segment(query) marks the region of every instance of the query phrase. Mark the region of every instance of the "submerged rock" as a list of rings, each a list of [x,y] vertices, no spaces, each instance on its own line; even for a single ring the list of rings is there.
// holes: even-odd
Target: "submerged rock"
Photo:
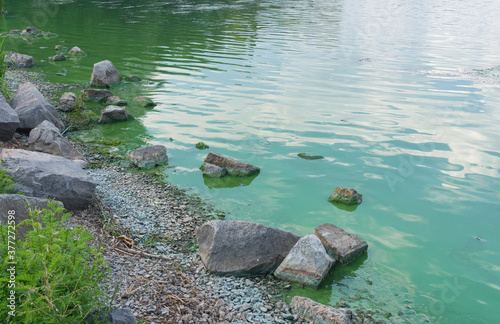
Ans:
[[[315,228],[315,233],[325,247],[328,254],[338,261],[345,265],[353,261],[358,257],[367,251],[368,245],[366,241],[355,235],[347,232],[332,224],[326,223]]]
[[[198,142],[195,146],[196,148],[200,150],[204,150],[209,148],[210,147],[203,142],[202,141]]]
[[[328,324],[351,324],[355,323],[355,317],[351,310],[345,309],[339,309],[318,303],[306,297],[294,296],[291,301],[290,305],[294,314],[295,314],[303,320],[309,323]]]
[[[37,29],[38,28],[27,26],[29,27],[26,27],[23,31],[22,29],[21,34],[37,34],[41,32]]]
[[[112,96],[108,97],[106,102],[108,105],[125,106],[128,104],[127,101],[126,101],[122,99],[117,96]]]
[[[88,164],[85,159],[62,135],[59,129],[50,122],[49,121],[45,121],[30,131],[28,143],[30,149],[36,151],[64,157],[75,162],[83,168],[86,168]]]
[[[64,203],[65,207],[71,210],[76,209],[84,209],[88,207],[91,201],[96,185],[91,177],[76,163],[65,158],[44,153],[15,149],[3,149],[0,154],[0,158],[2,160],[2,166],[12,178],[13,181],[19,185],[18,190],[29,196],[44,198],[53,198]]]
[[[131,116],[127,112],[126,108],[123,107],[110,105],[101,111],[101,119],[97,122],[102,124],[106,123],[109,123],[128,120]]]
[[[64,126],[58,115],[56,110],[38,90],[32,83],[26,82],[20,86],[11,102],[11,106],[15,110],[19,117],[20,123],[19,128],[22,130],[31,130],[37,126],[45,120],[49,121],[62,130]]]
[[[134,75],[127,75],[125,78],[126,81],[133,82],[139,82],[143,80],[138,77]]]
[[[255,223],[236,221],[228,221],[216,220],[204,224],[196,229],[196,236],[199,247],[199,254],[203,263],[209,272],[220,275],[250,276],[271,273],[281,263],[300,237],[289,232]]]
[[[133,101],[134,102],[144,107],[155,107],[156,105],[151,98],[143,96],[138,96],[134,98]]]
[[[327,253],[319,238],[316,235],[312,234],[301,238],[290,251],[288,255],[276,270],[274,274],[278,278],[307,285],[316,289],[320,283],[328,272],[331,267],[334,263],[334,261]]]
[[[66,56],[63,54],[56,54],[55,56],[49,57],[49,60],[56,61],[64,61],[66,60]]]
[[[5,98],[0,91],[0,141],[8,141],[12,139],[14,135],[16,130],[20,126],[20,121],[18,115],[15,111],[7,102]]]
[[[99,101],[97,102],[105,101],[110,97],[114,96],[114,94],[108,90],[104,89],[84,89],[86,90],[81,90],[81,92],[82,100],[86,102],[90,102]]]
[[[362,195],[357,192],[356,190],[349,188],[337,187],[332,194],[328,199],[329,202],[336,203],[342,203],[346,205],[354,205],[361,204],[362,200]]]
[[[162,145],[153,145],[137,149],[130,153],[129,156],[131,160],[134,164],[140,168],[151,167],[164,162],[167,162],[168,160],[166,147]]]
[[[78,98],[77,97],[74,93],[70,92],[65,92],[60,98],[58,104],[59,109],[66,112],[70,111],[74,108],[76,103],[78,102]]]
[[[247,177],[256,174],[260,172],[260,168],[254,166],[247,163],[244,163],[234,159],[214,152],[210,152],[206,157],[202,166],[202,168],[204,171],[208,164],[214,165],[226,170],[227,174],[232,176],[243,177]],[[206,176],[211,176],[211,174],[203,172]],[[208,165],[209,169],[212,167]]]
[[[115,85],[120,82],[122,78],[120,72],[116,68],[110,60],[105,60],[94,64],[93,71],[91,77],[91,84],[98,86],[111,87]]]
[[[80,56],[86,56],[87,54],[77,46],[74,46],[74,47],[70,49],[68,53],[69,55]]]
[[[297,155],[302,158],[305,159],[310,160],[323,159],[324,157],[320,155],[310,155],[306,153],[298,153]]]
[[[59,45],[61,44],[57,45],[56,45],[54,49],[56,50],[54,51],[60,52],[64,52],[68,50],[68,48],[63,46],[64,45]]]
[[[20,224],[23,221],[30,218],[28,206],[33,209],[43,209],[47,208],[47,200],[44,198],[39,198],[16,194],[0,194],[0,222],[5,225],[7,225],[8,219],[8,210],[15,210],[15,218],[16,224]],[[16,239],[24,240],[26,232],[33,228],[28,226],[24,224],[18,227],[16,234]],[[58,201],[54,202],[64,207],[62,203]]]

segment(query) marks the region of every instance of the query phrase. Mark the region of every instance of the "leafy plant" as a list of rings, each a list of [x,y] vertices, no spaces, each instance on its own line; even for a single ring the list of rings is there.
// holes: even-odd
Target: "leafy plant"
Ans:
[[[10,100],[12,96],[12,92],[10,90],[7,86],[7,81],[5,80],[7,69],[7,65],[5,61],[6,52],[4,46],[5,37],[0,43],[0,91],[8,101]],[[3,7],[1,1],[1,0],[0,1],[0,11],[1,11]]]
[[[7,175],[7,171],[1,168],[1,159],[0,161],[0,194],[8,194],[14,192],[16,188],[16,184],[13,182],[12,177]]]
[[[70,215],[58,204],[48,200],[48,208],[43,210],[35,209],[30,209],[30,218],[20,223],[25,225],[29,228],[24,241],[18,240],[12,241],[11,232],[8,225],[0,225],[0,249],[2,257],[0,272],[0,299],[6,301],[8,297],[15,296],[15,316],[12,316],[11,310],[6,302],[0,303],[0,317],[7,323],[81,323],[92,310],[105,308],[104,301],[107,294],[102,283],[107,277],[109,268],[102,254],[102,246],[89,247],[89,243],[94,239],[88,230],[80,226],[75,229],[65,228],[62,224]],[[12,287],[11,266],[11,250],[14,243],[15,249],[15,288]]]

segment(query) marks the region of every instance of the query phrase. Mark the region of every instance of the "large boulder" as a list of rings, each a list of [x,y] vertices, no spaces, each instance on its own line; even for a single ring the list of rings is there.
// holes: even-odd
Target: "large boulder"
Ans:
[[[280,279],[300,283],[316,288],[320,283],[328,272],[334,262],[334,261],[327,253],[319,238],[316,235],[312,234],[301,238],[290,251],[288,255],[275,271],[275,276]]]
[[[77,164],[65,158],[44,153],[15,149],[3,149],[0,154],[0,158],[2,160],[2,168],[6,169],[7,173],[15,183],[19,184],[18,190],[29,196],[44,198],[53,198],[64,203],[65,207],[70,210],[83,209],[90,204],[96,185],[93,179]]]
[[[58,156],[61,156],[66,158],[72,160],[83,168],[87,168],[87,163],[81,153],[76,150],[62,135],[59,129],[49,121],[45,121],[30,131],[28,143],[30,149],[36,151],[42,152]]]
[[[202,166],[203,171],[208,164],[214,165],[226,170],[227,174],[232,176],[245,177],[251,176],[255,174],[260,172],[260,168],[249,164],[238,161],[234,159],[215,152],[210,152],[206,157]],[[204,172],[205,175],[213,177],[213,173],[208,172]]]
[[[153,145],[151,146],[143,147],[135,150],[130,153],[129,156],[131,160],[134,164],[140,168],[150,167],[168,161],[167,152],[166,147],[162,145]]]
[[[112,87],[113,86],[120,82],[122,78],[120,72],[116,68],[110,60],[105,60],[94,64],[93,71],[91,77],[91,83],[98,86]]]
[[[315,233],[325,247],[329,255],[338,261],[345,265],[353,261],[359,256],[367,251],[368,245],[366,241],[355,235],[347,232],[332,224],[326,223],[315,228]]]
[[[26,82],[20,86],[10,104],[19,116],[20,123],[19,127],[21,130],[28,131],[36,127],[45,120],[52,122],[58,128],[62,129],[64,126],[58,115],[56,110],[38,90],[32,83]]]
[[[20,123],[18,115],[14,110],[7,102],[5,98],[0,91],[0,141],[8,141],[13,138],[15,131],[19,127]]]
[[[356,191],[357,190],[351,188],[337,187],[332,194],[328,199],[329,202],[336,203],[341,203],[349,206],[350,205],[356,205],[361,204],[362,200],[362,195]]]
[[[293,313],[303,320],[308,323],[327,324],[352,324],[356,322],[356,318],[350,309],[339,309],[318,303],[306,297],[294,296],[290,303],[291,308]]]
[[[32,209],[36,208],[39,209],[43,209],[47,208],[47,200],[42,198],[31,197],[15,194],[0,194],[0,222],[6,226],[8,223],[9,210],[15,221],[15,225],[19,224],[23,221],[30,218],[28,206]],[[16,233],[16,238],[23,240],[27,231],[32,228],[22,224],[18,229]],[[64,207],[61,202],[56,201],[56,203]]]
[[[255,223],[236,221],[228,221],[216,220],[204,224],[196,229],[196,236],[199,246],[199,255],[208,272],[220,275],[249,276],[264,274],[269,274],[277,268],[300,237],[292,233]]]
[[[19,68],[29,68],[35,65],[35,61],[34,57],[29,55],[17,53],[13,53],[7,61],[8,65],[12,65]]]
[[[125,107],[110,105],[101,111],[101,117],[99,121],[98,122],[102,124],[106,123],[110,123],[120,121],[124,121],[128,120],[131,116],[128,113]]]
[[[86,102],[91,102],[96,101],[100,102],[105,101],[110,97],[114,96],[114,94],[108,90],[104,89],[83,89],[85,90],[81,90],[82,100]]]
[[[73,109],[78,101],[78,99],[76,95],[72,92],[65,92],[60,98],[58,104],[60,110],[63,111],[67,112],[73,110]]]

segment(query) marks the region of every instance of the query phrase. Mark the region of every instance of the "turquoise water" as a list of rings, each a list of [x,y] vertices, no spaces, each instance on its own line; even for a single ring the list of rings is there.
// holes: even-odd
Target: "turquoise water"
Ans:
[[[123,74],[136,74],[144,80],[138,84],[124,83],[112,91],[128,101],[138,95],[150,95],[159,105],[153,109],[130,108],[135,121],[97,127],[84,137],[126,139],[127,145],[116,150],[122,154],[147,143],[166,145],[172,168],[165,170],[172,182],[195,192],[231,214],[227,218],[260,222],[302,235],[313,233],[315,226],[330,222],[364,238],[369,244],[368,256],[347,267],[336,267],[318,291],[295,288],[290,294],[306,295],[333,305],[342,299],[354,308],[364,307],[379,310],[378,318],[397,323],[500,323],[497,307],[500,299],[500,134],[497,127],[500,121],[500,19],[500,3],[496,1],[326,1],[147,1],[76,1],[16,2],[7,4],[8,13],[1,26],[3,32],[32,25],[60,36],[49,38],[6,37],[6,47],[36,56],[38,70],[51,82],[88,82],[94,63],[109,58]],[[263,171],[254,179],[221,183],[204,181],[199,167],[208,151],[197,151],[193,145],[202,139],[213,150],[259,166]],[[363,194],[364,202],[354,211],[341,210],[326,200],[337,186],[351,187]],[[81,47],[89,56],[61,62],[42,61],[53,55],[56,44]],[[296,157],[299,152],[324,155],[325,159],[310,161]]]

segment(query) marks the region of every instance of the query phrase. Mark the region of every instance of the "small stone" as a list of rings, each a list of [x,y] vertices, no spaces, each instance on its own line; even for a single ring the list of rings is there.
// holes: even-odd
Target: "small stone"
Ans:
[[[103,109],[101,113],[101,117],[99,121],[102,124],[128,120],[131,116],[127,112],[126,108],[118,106],[111,105]]]
[[[362,195],[357,192],[356,190],[349,188],[337,187],[334,192],[328,199],[329,202],[336,203],[341,203],[347,205],[354,205],[361,204],[362,200]]]
[[[106,102],[108,105],[125,106],[128,104],[127,101],[126,101],[122,99],[117,96],[112,96],[108,97]]]
[[[133,82],[139,82],[143,80],[138,77],[134,75],[127,75],[125,78],[126,81]]]
[[[63,46],[64,45],[59,45],[61,44],[57,45],[56,45],[54,49],[56,50],[54,51],[60,52],[64,52],[68,50],[68,48]]]
[[[16,30],[11,30],[9,31],[11,35],[12,34],[20,34],[21,32],[21,30],[15,29]]]
[[[68,54],[76,56],[86,56],[87,54],[77,46],[75,46],[69,50]]]
[[[49,57],[49,60],[56,61],[64,61],[66,60],[66,56],[63,54],[56,54],[55,56]]]
[[[323,159],[324,157],[320,155],[310,155],[306,153],[298,153],[297,155],[302,158],[305,159],[310,160]]]
[[[85,102],[99,101],[103,101],[108,100],[106,99],[115,95],[108,90],[104,89],[84,89],[86,90],[81,90],[82,100]]]

